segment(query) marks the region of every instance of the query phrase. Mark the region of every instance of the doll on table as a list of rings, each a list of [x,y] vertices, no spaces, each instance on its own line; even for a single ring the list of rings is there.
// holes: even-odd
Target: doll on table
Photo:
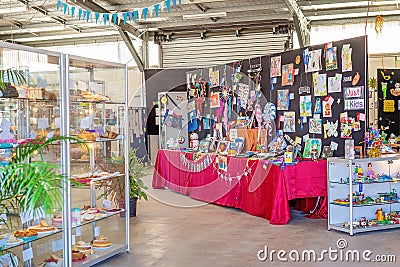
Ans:
[[[368,163],[367,172],[367,177],[372,178],[376,177],[375,176],[375,173],[373,169],[372,168],[372,163]]]

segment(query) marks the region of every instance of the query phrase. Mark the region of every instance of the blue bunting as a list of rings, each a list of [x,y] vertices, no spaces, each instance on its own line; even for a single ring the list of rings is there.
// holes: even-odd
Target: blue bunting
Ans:
[[[160,6],[161,5],[157,4],[155,5],[154,6],[154,10],[157,18],[159,16],[159,12]]]
[[[71,9],[71,14],[73,18],[75,15],[75,11],[76,7],[72,6]]]
[[[113,22],[116,26],[117,23],[117,18],[118,16],[115,12],[112,16]]]
[[[138,12],[136,9],[133,14],[134,16],[134,21],[136,24],[136,22],[138,18]]]
[[[86,14],[86,21],[89,22],[91,11],[87,11]]]
[[[143,9],[143,16],[144,20],[146,20],[148,11],[148,8],[147,7]]]
[[[96,24],[97,24],[100,16],[100,14],[96,12],[95,15]]]
[[[62,1],[58,0],[57,5],[57,10],[59,10],[61,6],[61,2]]]
[[[123,15],[124,21],[124,25],[126,25],[127,17],[128,17],[128,13],[126,12],[124,12]]]
[[[172,5],[173,3],[174,10],[176,10],[176,4],[177,6],[176,1],[177,0],[172,0]]]
[[[108,20],[109,20],[109,14],[103,14],[104,25],[106,25]]]
[[[134,12],[128,12],[128,16],[130,21],[132,21],[133,13]]]
[[[172,12],[171,11],[171,0],[166,0],[165,2],[168,13]]]
[[[80,21],[82,14],[83,10],[81,9],[79,9],[78,14],[78,18]]]

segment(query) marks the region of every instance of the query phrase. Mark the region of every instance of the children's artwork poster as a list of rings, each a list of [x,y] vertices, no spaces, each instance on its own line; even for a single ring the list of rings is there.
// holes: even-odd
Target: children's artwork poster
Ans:
[[[220,96],[219,92],[211,92],[210,95],[210,107],[213,108],[218,108],[220,107],[220,103],[219,98],[220,100]]]
[[[275,57],[271,57],[270,77],[274,77],[281,76],[281,56],[277,56]]]
[[[325,59],[326,71],[335,70],[337,69],[337,47],[330,47],[325,50]]]
[[[314,114],[321,114],[322,112],[322,107],[321,100],[320,98],[316,98],[315,103]]]
[[[314,138],[310,138],[305,141],[305,145],[303,153],[303,158],[308,159],[312,158],[311,157],[311,152],[315,149],[319,157],[320,154],[322,149],[322,143],[321,139]]]
[[[250,122],[250,118],[248,117],[239,117],[241,116],[237,117],[236,126],[238,128],[246,128],[247,126]]]
[[[352,98],[363,98],[363,92],[364,86],[357,86],[355,87],[345,87],[344,90],[344,97],[345,99]]]
[[[309,123],[309,133],[314,134],[322,134],[322,119],[318,118],[310,118]]]
[[[203,126],[204,130],[210,130],[211,126],[210,123],[210,119],[208,118],[203,118]]]
[[[350,44],[344,44],[342,48],[342,72],[348,72],[352,71],[352,49],[350,46]]]
[[[364,99],[345,99],[344,105],[344,109],[347,110],[364,110],[365,108],[365,106]]]
[[[336,74],[336,75],[332,77],[328,77],[328,93],[334,93],[341,92],[342,90],[341,84],[342,78],[342,74]]]
[[[314,95],[317,96],[326,96],[327,94],[327,74],[320,74],[317,72],[315,73],[313,73],[312,77],[313,77]]]
[[[217,158],[218,169],[222,171],[227,172],[228,158],[226,156],[218,155]]]
[[[334,98],[332,96],[328,95],[323,101],[322,107],[323,109],[323,117],[332,117],[332,105],[334,102]]]
[[[288,110],[290,105],[289,90],[287,89],[283,90],[279,90],[277,91],[278,95],[277,104],[277,110]]]
[[[324,138],[337,137],[338,137],[338,130],[337,132],[338,125],[338,121],[337,119],[335,123],[329,121],[328,120],[326,124],[324,124]]]
[[[289,86],[293,85],[294,81],[294,73],[293,64],[287,64],[282,66],[282,86]]]
[[[219,86],[220,83],[219,78],[219,70],[213,70],[211,67],[209,70],[209,79],[213,87],[214,86]]]
[[[294,112],[290,111],[292,112],[284,112],[284,123],[283,132],[291,132],[291,133],[295,132],[295,124],[296,126],[295,117],[295,112],[293,111]]]
[[[312,100],[311,95],[306,95],[304,96],[300,96],[300,117],[311,117],[312,115]]]
[[[299,88],[299,92],[300,96],[302,94],[310,94],[311,92],[311,88],[308,86],[302,86],[300,87]]]
[[[305,55],[305,56],[307,59],[307,65],[305,60],[305,71],[308,72],[313,72],[322,70],[322,65],[321,61],[322,49],[312,50],[314,51],[308,51],[308,49],[307,49],[303,51],[303,58],[304,58],[304,53],[308,53],[308,55]]]
[[[389,113],[395,112],[395,100],[384,100],[383,103],[383,111]]]
[[[246,109],[247,107],[249,96],[249,85],[247,84],[239,83],[238,90],[238,96],[240,99],[240,104],[243,109]]]

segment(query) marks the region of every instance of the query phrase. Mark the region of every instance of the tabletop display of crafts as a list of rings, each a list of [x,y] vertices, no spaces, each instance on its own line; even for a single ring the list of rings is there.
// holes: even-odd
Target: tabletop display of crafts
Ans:
[[[112,247],[112,244],[110,240],[104,236],[102,235],[100,235],[97,239],[92,241],[92,245],[93,249],[97,249],[101,250],[104,249],[108,249]]]

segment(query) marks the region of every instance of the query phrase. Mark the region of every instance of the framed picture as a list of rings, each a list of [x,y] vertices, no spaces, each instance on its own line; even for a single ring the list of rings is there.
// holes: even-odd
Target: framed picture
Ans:
[[[324,146],[322,151],[321,156],[322,159],[326,159],[333,156],[333,152],[330,146]]]
[[[218,147],[219,141],[215,139],[211,138],[213,139],[210,139],[210,142],[208,150],[210,152],[216,152]]]
[[[361,146],[354,146],[355,156],[357,156],[362,157],[363,155],[363,147]]]
[[[217,149],[217,153],[222,154],[227,154],[228,152],[229,147],[230,143],[229,141],[225,141],[221,140],[223,141],[219,141]]]
[[[207,153],[209,149],[210,143],[210,142],[206,140],[202,140],[201,142],[200,140],[199,148],[200,152],[205,153]]]

